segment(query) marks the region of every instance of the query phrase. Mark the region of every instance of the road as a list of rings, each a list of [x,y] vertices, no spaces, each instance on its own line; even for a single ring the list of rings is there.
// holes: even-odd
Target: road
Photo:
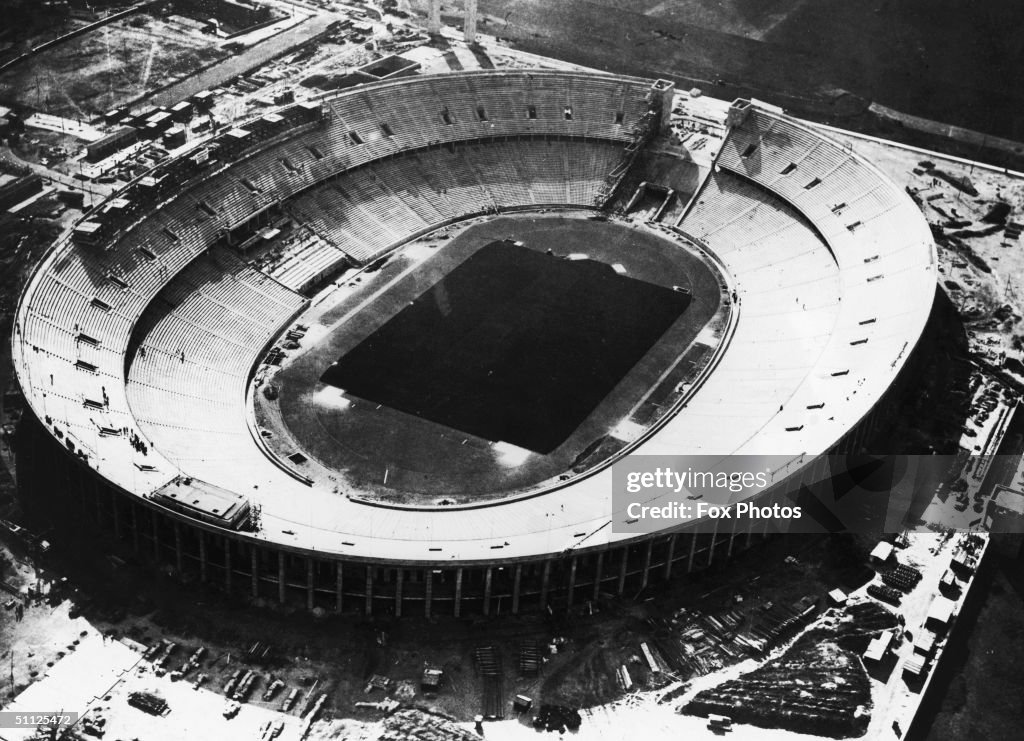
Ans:
[[[38,163],[25,160],[19,156],[7,146],[2,146],[0,150],[0,155],[20,164],[27,166],[47,180],[72,190],[81,190],[87,194],[86,204],[89,205],[90,197],[95,201],[105,198],[120,186],[116,184],[108,185],[79,180],[70,176],[48,168]]]

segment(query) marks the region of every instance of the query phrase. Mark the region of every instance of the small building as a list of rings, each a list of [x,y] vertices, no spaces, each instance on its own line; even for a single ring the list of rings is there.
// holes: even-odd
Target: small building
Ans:
[[[91,163],[100,161],[120,150],[131,146],[138,139],[138,130],[132,126],[121,126],[108,135],[86,145],[86,160]]]
[[[0,187],[0,210],[6,210],[28,199],[43,190],[43,182],[41,176],[37,173],[30,173],[6,183]]]
[[[873,564],[886,564],[892,556],[893,550],[893,546],[889,543],[884,541],[880,541],[871,552],[870,559]]]
[[[947,628],[952,620],[955,607],[955,603],[946,597],[936,596],[933,600],[929,608],[926,618],[925,625],[927,626],[931,625],[941,629]]]
[[[963,548],[957,548],[951,557],[950,562],[950,567],[956,571],[968,574],[972,573],[976,570],[978,563],[978,555]]]
[[[914,651],[926,657],[930,656],[933,652],[936,640],[936,634],[926,629],[918,632],[913,643]]]
[[[421,677],[421,690],[425,693],[435,693],[440,689],[440,685],[443,677],[443,670],[435,668],[425,668]]]
[[[72,240],[77,244],[87,246],[95,246],[103,239],[103,226],[98,222],[89,220],[81,222],[74,227],[72,231]]]
[[[157,135],[161,135],[173,126],[173,122],[172,114],[168,111],[158,111],[146,120],[145,129],[153,132]]]
[[[225,159],[232,159],[239,153],[245,150],[254,143],[254,138],[249,130],[241,128],[233,128],[227,132],[217,140],[220,147],[220,152]]]
[[[131,117],[132,118],[131,125],[141,128],[154,114],[160,111],[160,109],[154,106],[147,106]]]
[[[149,498],[154,502],[168,508],[185,514],[193,518],[231,530],[240,530],[247,527],[251,513],[250,502],[236,493],[195,479],[179,477],[151,494]]]
[[[922,672],[927,662],[927,658],[915,652],[908,658],[904,664],[904,672],[913,676],[919,676]]]
[[[177,123],[187,123],[193,116],[193,106],[191,102],[187,101],[180,101],[180,102],[171,107],[170,113],[173,120]]]
[[[176,125],[166,131],[162,138],[164,146],[168,149],[175,149],[186,144],[186,131],[184,126]]]
[[[894,636],[894,631],[888,629],[872,639],[862,657],[867,661],[879,662],[885,657]]]
[[[82,210],[85,202],[84,193],[80,191],[59,190],[56,195],[57,199],[68,207]]]
[[[830,603],[835,606],[841,606],[846,604],[849,595],[837,588],[830,591],[828,595]]]
[[[204,90],[195,94],[191,97],[191,101],[199,111],[208,111],[213,107],[215,95],[211,90]]]
[[[730,717],[716,714],[709,714],[707,728],[716,731],[728,731],[732,729],[732,721]]]

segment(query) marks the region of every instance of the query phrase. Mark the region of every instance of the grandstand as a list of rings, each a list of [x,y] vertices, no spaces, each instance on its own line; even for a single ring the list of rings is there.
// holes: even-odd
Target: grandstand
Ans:
[[[611,143],[557,140],[536,142],[504,143],[480,143],[452,149],[437,149],[392,159],[347,173],[301,195],[293,202],[296,215],[313,230],[349,257],[353,264],[365,264],[399,244],[442,223],[483,211],[496,211],[528,205],[593,204],[611,167],[621,155],[621,148]]]
[[[145,429],[156,447],[180,468],[199,453],[192,441],[200,430],[205,444],[217,450],[230,449],[233,437],[245,430],[245,390],[251,365],[252,349],[265,347],[275,336],[282,317],[294,316],[306,303],[301,297],[258,272],[247,267],[223,249],[216,248],[193,261],[154,298],[135,332],[138,341],[128,353],[127,400],[137,422]]]
[[[395,614],[490,613],[495,599],[508,598],[514,612],[635,589],[711,563],[754,534],[670,532],[634,536],[606,526],[625,515],[612,509],[610,468],[598,466],[557,480],[530,495],[465,507],[376,504],[295,471],[295,463],[270,454],[252,416],[252,374],[281,333],[308,309],[301,291],[342,267],[362,268],[440,226],[502,211],[600,205],[637,156],[637,136],[666,86],[635,78],[584,73],[488,71],[397,79],[361,86],[261,116],[154,170],[88,214],[80,227],[54,245],[33,275],[19,304],[13,337],[15,366],[29,406],[19,451],[19,486],[27,501],[54,490],[100,522],[126,550],[252,595],[340,610],[393,610]],[[715,162],[674,227],[646,227],[705,260],[730,294],[717,353],[685,399],[686,409],[630,439],[622,451],[787,454],[795,475],[820,452],[854,450],[871,432],[926,323],[937,279],[934,248],[925,222],[910,198],[861,157],[782,113],[740,101],[730,111],[728,133]],[[289,213],[302,247],[262,273],[232,253],[263,215]],[[53,466],[55,447],[68,465]]]

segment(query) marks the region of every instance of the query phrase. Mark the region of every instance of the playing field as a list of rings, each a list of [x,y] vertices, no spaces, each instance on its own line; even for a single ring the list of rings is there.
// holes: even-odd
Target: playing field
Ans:
[[[327,370],[321,380],[346,392],[491,441],[502,441],[541,453],[549,453],[566,439],[688,306],[689,295],[616,273],[612,266],[593,260],[563,260],[504,240],[487,244],[425,292]]]
[[[721,306],[721,285],[700,256],[648,229],[576,215],[520,214],[477,221],[449,238],[399,251],[376,269],[361,274],[356,291],[309,320],[317,340],[295,353],[273,379],[281,395],[263,421],[274,428],[270,443],[283,456],[298,450],[331,472],[341,491],[405,502],[446,500],[477,501],[523,490],[611,454],[625,444],[612,432],[627,419],[632,436],[662,417],[677,387],[712,357],[712,348],[695,340]]]

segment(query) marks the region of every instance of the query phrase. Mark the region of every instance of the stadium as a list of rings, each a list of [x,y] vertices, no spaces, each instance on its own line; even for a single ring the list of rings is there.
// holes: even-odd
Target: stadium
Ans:
[[[628,454],[784,455],[791,459],[757,499],[767,505],[810,476],[820,453],[857,451],[881,421],[908,375],[934,299],[938,265],[929,228],[913,200],[872,164],[814,128],[756,100],[726,104],[675,90],[673,83],[597,73],[492,70],[406,77],[366,84],[273,110],[160,165],[93,209],[47,252],[20,299],[13,336],[14,365],[29,409],[18,432],[18,484],[24,501],[66,511],[141,560],[254,599],[326,610],[415,616],[520,613],[638,590],[721,561],[760,533],[676,529],[638,535],[610,525],[628,518],[612,505],[611,464]],[[260,268],[243,259],[246,244],[272,233],[283,214],[300,226],[290,259]],[[683,147],[679,127],[702,134]]]

